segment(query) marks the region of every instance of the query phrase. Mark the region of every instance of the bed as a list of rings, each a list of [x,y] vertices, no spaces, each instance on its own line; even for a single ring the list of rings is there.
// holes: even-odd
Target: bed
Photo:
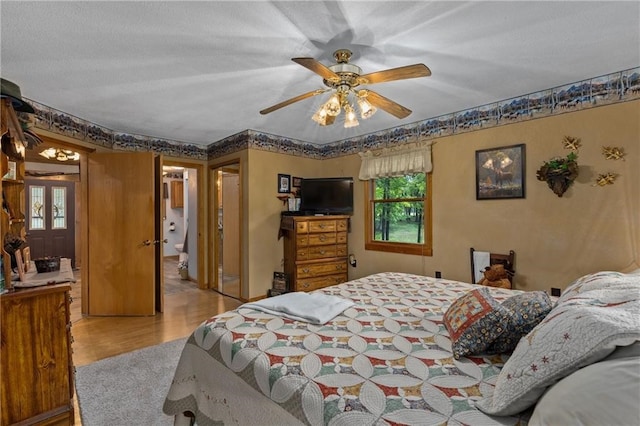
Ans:
[[[556,302],[541,292],[522,292],[403,273],[390,272],[375,274],[317,291],[355,303],[323,326],[297,321],[243,306],[206,320],[188,337],[163,407],[164,413],[175,417],[175,424],[222,425],[283,425],[296,424],[325,425],[407,424],[524,425],[534,418],[536,424],[553,424],[554,418],[539,411],[535,402],[559,380],[584,367],[617,355],[616,348],[636,348],[640,335],[639,311],[640,275],[607,272],[577,279]],[[640,380],[637,373],[619,375],[625,386],[631,386],[631,396],[621,397],[634,408],[629,413],[619,410],[634,421],[638,397],[633,388]],[[617,320],[594,333],[599,326],[588,322],[582,332],[574,329],[577,317],[585,317],[585,311],[597,322],[604,310]],[[634,359],[626,368],[637,370],[638,352],[622,353],[623,360]],[[513,346],[504,354],[493,334],[512,336],[502,342]],[[581,343],[578,350],[568,347],[567,334]],[[504,313],[503,306],[517,299],[517,310]],[[501,329],[516,317],[520,321],[508,330]],[[469,308],[474,306],[485,313],[468,315]],[[484,339],[480,350],[472,348]],[[585,382],[579,380],[575,386],[583,388]]]

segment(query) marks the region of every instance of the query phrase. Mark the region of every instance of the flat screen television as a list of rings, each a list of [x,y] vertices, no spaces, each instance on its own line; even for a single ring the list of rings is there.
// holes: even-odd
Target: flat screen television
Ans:
[[[306,178],[302,180],[300,190],[301,193],[300,210],[306,214],[348,215],[353,215],[353,178],[349,177],[333,177],[331,178]]]

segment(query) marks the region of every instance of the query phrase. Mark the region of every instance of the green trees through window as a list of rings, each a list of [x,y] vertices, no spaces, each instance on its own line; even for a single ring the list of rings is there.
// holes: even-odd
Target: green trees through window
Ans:
[[[422,244],[424,240],[424,220],[425,204],[426,182],[424,173],[397,177],[387,177],[374,179],[374,193],[372,199],[373,219],[373,240],[390,242]]]
[[[367,181],[366,198],[366,210],[365,249],[379,251],[426,256],[432,256],[432,220],[431,216],[432,208],[432,181],[430,173],[418,173],[410,175],[372,179]]]

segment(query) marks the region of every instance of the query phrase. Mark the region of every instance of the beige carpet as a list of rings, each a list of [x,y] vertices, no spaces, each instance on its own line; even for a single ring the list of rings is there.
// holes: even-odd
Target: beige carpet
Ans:
[[[148,426],[173,425],[173,419],[162,412],[163,404],[174,374],[186,338],[180,339],[101,360],[85,366],[78,367],[76,374],[76,390],[83,426],[108,426],[143,425]]]

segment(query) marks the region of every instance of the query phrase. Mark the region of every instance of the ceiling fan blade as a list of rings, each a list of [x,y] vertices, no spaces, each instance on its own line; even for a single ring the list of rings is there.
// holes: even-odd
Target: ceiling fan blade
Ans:
[[[293,61],[305,67],[319,75],[325,79],[331,81],[340,81],[340,77],[330,69],[321,63],[312,58],[292,58],[292,62]]]
[[[360,84],[372,84],[397,80],[431,76],[431,71],[425,64],[413,64],[415,65],[410,65],[362,75],[357,79]]]
[[[314,96],[324,93],[331,89],[319,89],[312,91],[308,92],[295,97],[284,101],[265,109],[261,110],[259,114],[265,115],[279,109],[294,103],[308,98]]]
[[[366,98],[370,103],[376,107],[381,109],[398,118],[401,119],[405,118],[410,115],[412,111],[401,105],[377,93],[370,90],[366,90]]]

